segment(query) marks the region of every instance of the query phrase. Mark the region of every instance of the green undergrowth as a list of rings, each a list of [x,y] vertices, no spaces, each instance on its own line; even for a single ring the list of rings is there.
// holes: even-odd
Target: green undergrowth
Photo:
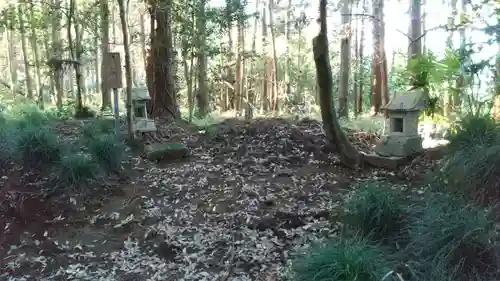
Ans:
[[[383,184],[375,183],[366,183],[356,186],[356,194],[346,202],[343,221],[351,232],[358,232],[368,237],[377,242],[386,243],[403,240],[404,236],[402,232],[407,211],[404,205],[403,198],[395,193],[384,189],[386,188]]]
[[[413,206],[412,216],[408,221],[407,227],[410,240],[407,249],[410,254],[407,258],[414,260],[421,272],[425,274],[428,268],[433,268],[438,271],[445,272],[459,280],[467,280],[479,276],[486,278],[498,277],[498,265],[497,234],[495,230],[495,222],[489,211],[477,206],[465,202],[450,194],[432,194],[432,196],[427,196],[424,204]]]
[[[390,275],[384,275],[380,268],[405,268],[407,275],[403,280],[442,281],[487,281],[500,280],[500,253],[497,220],[492,214],[498,211],[498,201],[500,194],[500,126],[488,116],[466,116],[454,124],[447,153],[429,182],[425,182],[410,194],[388,183],[370,182],[355,186],[353,195],[346,200],[340,222],[344,227],[340,238],[316,248],[306,254],[300,254],[292,263],[290,279],[298,281],[307,280],[381,280],[385,276],[389,280],[401,280]],[[352,259],[352,253],[366,248],[366,253],[359,253],[357,259]],[[350,243],[349,248],[344,245]]]
[[[391,269],[400,268],[405,280],[440,281],[499,280],[499,268],[498,235],[495,230],[495,221],[488,210],[457,197],[452,193],[431,191],[439,189],[430,189],[417,200],[408,196],[401,196],[399,189],[392,189],[389,185],[376,182],[368,182],[354,187],[354,193],[344,204],[344,214],[340,218],[344,229],[338,238],[314,247],[306,253],[297,254],[291,263],[289,280],[298,281],[306,280],[310,281],[329,280],[339,281],[376,280],[400,280],[395,274],[386,275]]]
[[[24,104],[7,109],[0,113],[0,153],[2,164],[15,163],[27,171],[35,171],[40,174],[40,178],[45,178],[47,183],[43,188],[44,193],[51,194],[68,191],[85,192],[98,180],[111,174],[120,173],[122,160],[125,156],[125,147],[121,138],[115,135],[108,121],[96,119],[83,127],[79,133],[79,139],[75,141],[61,135],[56,125],[58,119],[49,112],[40,110],[36,105],[28,104]],[[9,173],[5,169],[3,173]]]
[[[371,281],[379,281],[385,272],[389,271],[391,267],[391,263],[380,248],[373,244],[367,239],[360,236],[347,237],[349,238],[335,240],[323,245],[316,245],[305,255],[292,263],[293,280],[298,281],[352,281],[356,280]]]
[[[453,192],[465,198],[476,200],[478,203],[487,205],[497,203],[500,198],[500,125],[494,120],[488,116],[469,116],[462,119],[454,125],[454,133],[450,135],[448,149],[449,151],[440,170],[438,177]]]

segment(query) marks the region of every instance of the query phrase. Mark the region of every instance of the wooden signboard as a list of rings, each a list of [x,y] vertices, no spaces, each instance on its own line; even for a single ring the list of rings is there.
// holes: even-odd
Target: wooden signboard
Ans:
[[[118,52],[107,52],[105,57],[106,67],[107,87],[110,88],[114,89],[121,88],[123,87],[122,78],[122,73],[121,60],[120,53]]]

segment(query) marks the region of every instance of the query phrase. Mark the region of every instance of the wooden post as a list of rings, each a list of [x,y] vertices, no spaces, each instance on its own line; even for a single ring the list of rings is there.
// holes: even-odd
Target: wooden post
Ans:
[[[107,57],[106,74],[108,87],[113,89],[114,101],[114,110],[115,128],[117,135],[120,129],[119,114],[119,106],[118,89],[123,87],[122,79],[122,75],[121,58],[119,52],[109,52],[105,54]]]

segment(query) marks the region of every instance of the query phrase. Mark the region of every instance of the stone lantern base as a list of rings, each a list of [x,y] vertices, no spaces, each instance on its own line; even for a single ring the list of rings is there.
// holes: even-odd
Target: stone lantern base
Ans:
[[[410,156],[423,151],[422,142],[422,138],[418,135],[410,136],[402,134],[393,133],[388,135],[382,136],[380,140],[375,147],[375,151],[378,155],[386,157],[390,157],[394,156],[401,157],[405,157]]]

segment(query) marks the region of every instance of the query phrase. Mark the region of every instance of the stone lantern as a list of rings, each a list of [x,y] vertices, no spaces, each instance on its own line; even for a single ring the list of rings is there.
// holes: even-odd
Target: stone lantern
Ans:
[[[422,139],[419,134],[418,125],[418,121],[421,110],[425,108],[425,100],[423,91],[419,90],[414,90],[408,92],[400,93],[396,93],[384,109],[388,110],[389,124],[389,129],[387,134],[382,136],[375,149],[376,153],[381,156],[390,157],[394,156],[399,157],[405,157],[423,151],[422,143]]]
[[[136,132],[154,132],[157,130],[153,119],[148,119],[147,112],[147,101],[151,99],[148,90],[145,88],[133,88],[132,91],[132,102],[133,118],[134,122],[133,127]]]

